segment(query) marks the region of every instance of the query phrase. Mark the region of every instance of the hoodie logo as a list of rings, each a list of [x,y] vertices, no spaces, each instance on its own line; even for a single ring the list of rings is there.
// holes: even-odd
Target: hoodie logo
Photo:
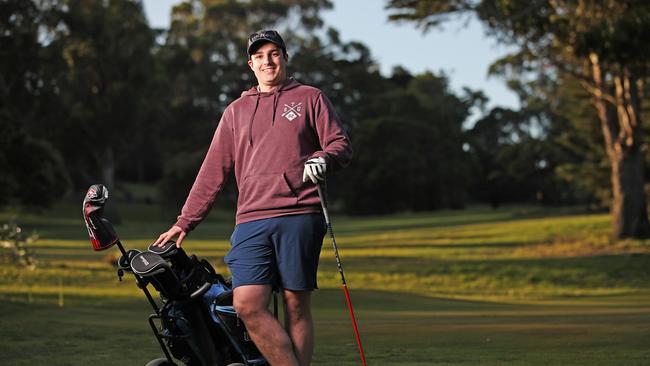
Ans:
[[[284,110],[282,114],[282,116],[286,118],[290,121],[292,121],[296,118],[301,116],[300,111],[301,113],[301,109],[302,103],[300,103],[296,104],[296,103],[292,101],[290,105],[286,104],[284,104]]]

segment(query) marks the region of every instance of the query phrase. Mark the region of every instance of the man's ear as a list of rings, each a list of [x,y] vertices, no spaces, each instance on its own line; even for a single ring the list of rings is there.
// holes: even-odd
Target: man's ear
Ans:
[[[250,58],[247,62],[247,63],[251,69],[252,71],[253,69],[253,63],[251,59]]]

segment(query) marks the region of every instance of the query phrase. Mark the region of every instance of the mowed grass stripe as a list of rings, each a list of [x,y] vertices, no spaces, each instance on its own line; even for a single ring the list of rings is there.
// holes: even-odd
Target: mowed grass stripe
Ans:
[[[649,246],[642,241],[612,241],[606,234],[610,218],[606,215],[567,215],[542,217],[548,211],[517,209],[503,211],[451,212],[392,216],[375,218],[357,218],[341,217],[343,233],[337,236],[340,252],[349,278],[355,280],[355,285],[362,288],[418,293],[429,296],[443,295],[458,298],[521,299],[527,297],[539,299],[548,297],[624,293],[649,287],[646,282]],[[44,237],[36,243],[34,250],[41,262],[33,273],[13,274],[5,278],[20,278],[23,283],[32,284],[36,281],[56,282],[58,272],[69,272],[62,277],[77,277],[76,281],[96,284],[114,278],[114,262],[120,254],[116,247],[104,252],[94,252],[86,239],[61,240]],[[223,236],[228,224],[208,222],[189,235],[184,244],[186,251],[207,259],[221,272],[228,273],[222,260],[231,246],[227,240],[206,240]],[[321,255],[320,280],[323,287],[335,286],[338,280],[329,239],[325,238]],[[126,229],[122,239],[126,249],[145,249],[152,240],[138,239],[143,232],[161,224],[149,223],[145,225],[124,224],[120,229]],[[107,272],[101,275],[82,270],[89,269]],[[69,232],[67,221],[63,231]]]
[[[566,239],[573,238],[584,238],[585,234],[599,236],[608,235],[610,219],[608,215],[580,215],[580,216],[540,219],[523,219],[499,223],[481,224],[468,224],[453,228],[445,227],[420,227],[407,229],[401,228],[392,230],[388,228],[380,232],[368,234],[363,233],[358,235],[350,234],[337,235],[337,242],[353,246],[370,246],[395,245],[448,244],[460,245],[488,244],[548,242],[559,237]]]

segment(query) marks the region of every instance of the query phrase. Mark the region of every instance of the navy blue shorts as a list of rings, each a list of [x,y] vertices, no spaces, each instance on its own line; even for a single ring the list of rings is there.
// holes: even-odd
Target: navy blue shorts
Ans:
[[[274,285],[283,289],[299,291],[310,291],[317,288],[316,276],[320,253],[326,229],[326,225],[323,215],[319,213],[275,217],[247,222],[237,225],[231,237],[231,249],[224,259],[232,274],[233,287],[245,285]]]

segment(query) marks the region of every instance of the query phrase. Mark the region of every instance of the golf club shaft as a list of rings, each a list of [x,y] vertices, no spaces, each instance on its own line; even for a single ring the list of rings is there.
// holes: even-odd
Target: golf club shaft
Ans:
[[[361,359],[363,366],[366,366],[366,362],[355,318],[349,293],[338,250],[327,208],[327,199],[323,190],[324,184],[317,184],[318,193],[329,234],[332,241],[336,262],[340,274],[345,297],[352,323]]]

